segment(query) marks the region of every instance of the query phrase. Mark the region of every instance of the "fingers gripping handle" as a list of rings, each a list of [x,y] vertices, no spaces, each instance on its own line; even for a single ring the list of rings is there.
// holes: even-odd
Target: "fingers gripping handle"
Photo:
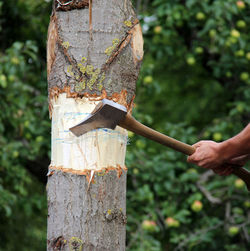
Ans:
[[[183,153],[187,155],[191,155],[195,152],[195,148],[189,145],[172,138],[156,131],[142,124],[129,115],[126,115],[125,119],[121,122],[119,124],[120,126],[137,134],[145,137],[161,144],[169,147],[175,150]]]
[[[156,131],[142,124],[129,115],[126,115],[125,119],[119,123],[119,127],[120,126],[139,135],[140,135],[157,142],[161,144],[183,153],[187,155],[191,155],[195,152],[195,148],[189,145],[172,138]],[[250,190],[250,172],[243,168],[238,166],[233,168],[233,174],[242,179],[246,184],[249,192]]]

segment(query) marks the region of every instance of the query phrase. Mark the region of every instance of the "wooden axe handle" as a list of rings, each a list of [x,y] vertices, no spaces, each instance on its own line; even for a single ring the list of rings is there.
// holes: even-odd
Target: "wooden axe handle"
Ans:
[[[120,126],[139,135],[143,136],[147,138],[169,147],[175,150],[183,153],[187,155],[191,155],[195,152],[195,148],[189,145],[172,138],[156,131],[142,124],[129,115],[126,115],[125,119],[120,122],[119,125]]]
[[[242,167],[237,166],[233,166],[233,171],[232,173],[244,181],[247,187],[248,191],[250,191],[250,172],[244,168]]]
[[[161,144],[183,153],[187,155],[191,155],[195,152],[195,148],[189,145],[179,141],[175,139],[158,132],[142,124],[129,115],[126,115],[125,119],[120,122],[119,125],[120,126],[124,128],[137,134],[157,142]],[[233,166],[233,174],[242,179],[246,184],[249,192],[250,190],[250,172],[247,170],[239,166]]]

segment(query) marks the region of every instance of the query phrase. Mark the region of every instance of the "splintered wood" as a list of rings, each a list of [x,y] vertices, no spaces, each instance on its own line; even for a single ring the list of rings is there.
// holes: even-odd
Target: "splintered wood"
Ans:
[[[127,142],[127,131],[119,127],[114,130],[104,128],[91,131],[79,137],[77,137],[70,132],[69,128],[74,126],[79,123],[94,110],[99,101],[91,101],[87,98],[80,98],[76,99],[72,98],[67,98],[66,93],[62,93],[55,99],[53,99],[52,124],[52,150],[51,163],[50,167],[56,169],[60,168],[63,171],[72,172],[84,175],[86,170],[90,170],[99,171],[111,167],[119,169],[126,169],[124,162]]]

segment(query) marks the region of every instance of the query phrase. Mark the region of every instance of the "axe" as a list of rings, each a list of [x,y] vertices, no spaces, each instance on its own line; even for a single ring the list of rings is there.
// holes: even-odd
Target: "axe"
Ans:
[[[114,102],[107,99],[103,99],[87,117],[81,122],[75,126],[69,129],[72,133],[78,137],[92,130],[100,128],[107,128],[114,129],[117,125],[123,128],[154,141],[171,148],[175,150],[183,153],[187,155],[191,155],[195,152],[195,148],[189,145],[170,137],[156,131],[142,124],[135,119],[127,113],[126,107]],[[250,172],[243,168],[239,166],[234,166],[233,170],[233,174],[237,176],[243,180],[246,184],[249,191],[250,191]]]

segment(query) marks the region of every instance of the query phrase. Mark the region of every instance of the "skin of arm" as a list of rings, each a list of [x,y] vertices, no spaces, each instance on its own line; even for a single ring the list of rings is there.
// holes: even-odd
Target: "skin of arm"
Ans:
[[[237,135],[227,140],[220,143],[217,143],[213,141],[201,141],[193,145],[196,149],[195,153],[188,157],[187,161],[195,164],[201,167],[213,169],[217,173],[223,175],[229,175],[232,171],[231,165],[236,165],[243,166],[248,159],[249,161],[250,153],[250,124],[248,124],[243,131],[242,131]]]

